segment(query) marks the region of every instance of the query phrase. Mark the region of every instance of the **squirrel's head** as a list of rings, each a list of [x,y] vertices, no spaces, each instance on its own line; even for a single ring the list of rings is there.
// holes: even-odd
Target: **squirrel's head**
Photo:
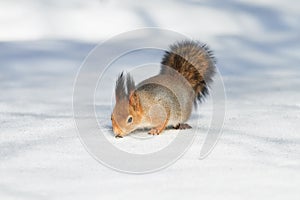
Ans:
[[[141,120],[142,114],[142,109],[140,104],[140,100],[135,90],[135,85],[133,80],[129,74],[127,74],[126,82],[126,86],[127,90],[125,90],[125,78],[123,72],[118,78],[116,84],[115,90],[116,104],[114,108],[111,116],[112,124],[113,131],[116,137],[122,137],[126,135],[135,130],[138,126]]]

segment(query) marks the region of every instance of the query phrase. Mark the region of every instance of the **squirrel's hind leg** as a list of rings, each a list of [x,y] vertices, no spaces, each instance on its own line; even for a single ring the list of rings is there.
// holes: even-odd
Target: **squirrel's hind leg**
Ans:
[[[189,124],[183,123],[179,123],[178,125],[174,126],[174,129],[181,129],[179,130],[186,129],[191,129],[192,128]]]

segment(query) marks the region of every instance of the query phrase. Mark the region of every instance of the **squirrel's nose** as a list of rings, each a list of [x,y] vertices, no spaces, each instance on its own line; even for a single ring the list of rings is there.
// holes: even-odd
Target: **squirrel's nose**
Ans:
[[[113,128],[113,132],[115,133],[115,138],[122,138],[123,136],[122,135],[122,131],[121,133],[120,129],[116,128]]]

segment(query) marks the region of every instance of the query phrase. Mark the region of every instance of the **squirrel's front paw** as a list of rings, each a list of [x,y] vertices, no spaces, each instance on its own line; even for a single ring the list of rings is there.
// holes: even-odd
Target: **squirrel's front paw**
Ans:
[[[148,133],[148,134],[153,135],[158,135],[162,132],[160,130],[156,128],[152,128]]]

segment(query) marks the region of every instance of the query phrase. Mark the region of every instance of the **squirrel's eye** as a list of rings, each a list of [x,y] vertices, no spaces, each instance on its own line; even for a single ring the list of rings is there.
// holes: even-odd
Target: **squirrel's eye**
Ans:
[[[132,117],[130,116],[129,118],[128,116],[127,123],[131,123],[132,121]]]

